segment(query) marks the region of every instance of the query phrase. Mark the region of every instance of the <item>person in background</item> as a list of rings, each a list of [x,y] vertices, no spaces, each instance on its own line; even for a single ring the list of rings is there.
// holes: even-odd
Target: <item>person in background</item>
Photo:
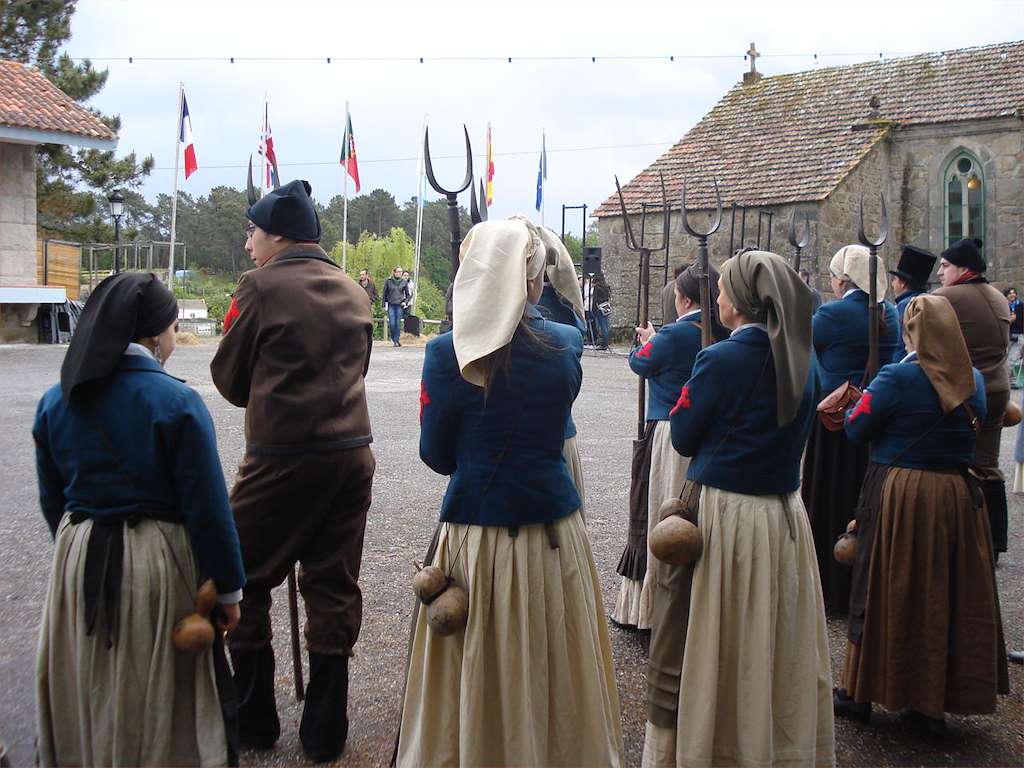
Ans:
[[[405,307],[409,299],[409,284],[403,277],[403,269],[399,266],[395,266],[392,274],[385,282],[383,293],[383,302],[386,308],[390,338],[394,347],[400,347],[401,325]]]
[[[1010,345],[1008,353],[1008,363],[1011,373],[1011,389],[1019,389],[1021,385],[1016,374],[1016,369],[1021,360],[1021,337],[1024,332],[1024,305],[1019,298],[1015,287],[1009,287],[1004,292],[1011,315],[1010,330]]]
[[[378,298],[378,291],[367,270],[365,269],[360,269],[358,283],[366,292],[372,306]]]
[[[608,316],[611,310],[610,301],[610,289],[603,273],[599,272],[593,276],[593,293],[592,297],[593,305],[592,317],[595,324],[595,337],[596,349],[607,350],[609,340],[608,336],[609,332]]]
[[[1010,397],[1009,374],[1007,364],[1011,315],[1006,298],[984,276],[987,264],[980,250],[980,240],[970,239],[958,241],[941,253],[938,274],[942,286],[933,293],[947,297],[957,316],[973,366],[985,377],[986,413],[976,445],[974,467],[980,479],[990,520],[993,544],[997,561],[1000,553],[1007,551],[1008,537],[1008,520],[1005,479],[999,465],[1000,445],[1003,417]]]
[[[812,315],[822,305],[822,297],[820,291],[811,284],[811,277],[809,271],[802,268],[799,273],[802,280],[810,289],[812,293]]]
[[[407,317],[411,314],[413,304],[415,300],[416,292],[416,286],[409,271],[405,270],[402,274],[402,278],[406,281],[408,289],[408,298],[405,305],[403,314]]]
[[[903,315],[907,305],[914,297],[925,293],[928,280],[937,259],[935,255],[926,250],[912,246],[904,245],[897,268],[889,271],[891,278],[890,283],[896,303],[898,330],[897,346],[891,362],[900,363],[907,353],[902,330]]]
[[[977,424],[985,417],[986,401],[982,374],[973,367],[952,306],[944,296],[920,295],[908,302],[903,320],[908,354],[901,362],[884,366],[845,417],[845,431],[852,441],[871,446],[871,458],[855,526],[857,541],[843,686],[834,693],[835,714],[868,721],[873,701],[892,711],[906,710],[907,719],[936,735],[945,732],[944,714],[994,714],[998,695],[1008,693],[1006,658],[989,525],[980,489],[968,470],[974,458]]]
[[[174,647],[171,628],[194,609],[199,584],[212,578],[219,602],[213,616],[221,633],[238,625],[245,574],[211,418],[199,394],[163,369],[175,348],[177,301],[153,273],[124,273],[105,278],[89,296],[61,368],[60,381],[41,398],[33,427],[41,508],[56,543],[38,644],[36,697],[39,765],[226,765],[230,762],[228,733],[218,698],[215,667],[229,675],[221,643],[192,657]]]

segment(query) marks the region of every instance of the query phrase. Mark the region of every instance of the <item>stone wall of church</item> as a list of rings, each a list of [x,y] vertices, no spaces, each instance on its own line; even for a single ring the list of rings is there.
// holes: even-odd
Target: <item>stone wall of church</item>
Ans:
[[[998,284],[1024,284],[1024,137],[1024,122],[1019,117],[997,120],[974,121],[942,125],[913,127],[895,132],[890,145],[891,163],[888,185],[893,198],[901,203],[894,233],[896,243],[911,243],[939,253],[946,247],[945,226],[945,172],[950,162],[963,149],[977,158],[982,167],[985,204],[985,255],[989,265],[989,279]]]
[[[983,166],[986,213],[984,238],[990,279],[1001,287],[1010,283],[1024,289],[1024,125],[1019,117],[900,129],[876,144],[823,202],[798,204],[801,223],[805,213],[810,217],[811,239],[801,258],[817,287],[828,297],[828,262],[841,246],[857,242],[861,200],[863,195],[866,233],[876,238],[881,224],[880,196],[884,191],[889,223],[888,239],[880,251],[888,269],[895,267],[903,243],[918,245],[938,254],[945,248],[945,171],[953,157],[964,148],[975,156]],[[598,228],[604,271],[612,292],[612,326],[627,334],[636,319],[639,255],[626,248],[622,217],[600,218]],[[710,241],[710,256],[719,265],[730,253],[730,231],[733,248],[757,243],[758,216],[756,210],[748,210],[745,237],[741,240],[741,218],[738,213],[734,227],[728,200],[721,227]],[[684,232],[680,212],[674,210],[670,227],[670,265],[697,258],[697,241]],[[772,212],[770,249],[791,259],[793,251],[787,239],[793,204],[761,209]],[[651,283],[650,316],[656,326],[661,320],[660,288],[664,285],[663,268],[653,268]],[[659,242],[663,218],[651,214],[646,225],[649,243]],[[695,227],[704,228],[711,214],[707,211],[694,213]],[[767,218],[762,218],[761,248],[768,247]],[[639,238],[640,216],[629,217],[635,233]],[[654,254],[653,263],[664,263],[661,254]]]

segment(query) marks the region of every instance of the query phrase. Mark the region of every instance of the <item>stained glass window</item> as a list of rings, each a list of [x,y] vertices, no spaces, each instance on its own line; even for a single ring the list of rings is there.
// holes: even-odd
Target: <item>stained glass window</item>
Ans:
[[[981,166],[972,155],[964,152],[957,155],[948,165],[945,177],[945,239],[946,247],[964,238],[975,237],[984,240],[984,184]]]

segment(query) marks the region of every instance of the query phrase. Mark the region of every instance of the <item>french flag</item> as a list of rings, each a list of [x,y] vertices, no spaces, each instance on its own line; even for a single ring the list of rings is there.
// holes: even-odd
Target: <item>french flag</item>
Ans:
[[[191,122],[186,99],[182,91],[182,110],[180,124],[180,132],[179,141],[185,145],[184,154],[184,165],[185,179],[187,180],[191,174],[198,169]]]

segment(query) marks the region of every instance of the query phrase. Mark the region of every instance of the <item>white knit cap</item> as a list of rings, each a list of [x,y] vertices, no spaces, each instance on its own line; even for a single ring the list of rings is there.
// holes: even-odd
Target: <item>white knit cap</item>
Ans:
[[[837,277],[848,281],[864,292],[869,293],[870,281],[870,270],[871,254],[867,247],[857,244],[850,244],[838,250],[831,260],[829,270]],[[876,290],[877,302],[883,301],[886,289],[886,273],[884,264],[877,254],[874,258],[877,263]]]

